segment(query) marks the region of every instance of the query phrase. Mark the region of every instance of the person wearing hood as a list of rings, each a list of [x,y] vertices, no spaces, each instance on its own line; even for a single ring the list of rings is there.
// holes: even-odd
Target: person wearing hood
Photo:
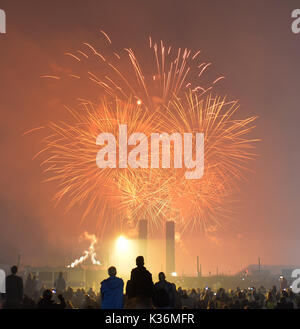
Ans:
[[[101,282],[101,301],[102,299],[101,308],[104,309],[122,309],[123,307],[123,291],[124,283],[122,279],[117,277],[116,276],[117,272],[116,268],[112,266],[108,270],[108,272],[109,278],[108,278]]]

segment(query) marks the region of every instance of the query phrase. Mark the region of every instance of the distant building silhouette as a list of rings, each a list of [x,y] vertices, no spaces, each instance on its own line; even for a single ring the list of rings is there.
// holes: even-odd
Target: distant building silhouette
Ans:
[[[139,249],[139,253],[144,256],[144,257],[147,262],[147,248],[148,230],[148,221],[145,219],[141,219],[143,220],[139,220],[138,225],[138,237]]]
[[[171,273],[175,272],[175,225],[174,221],[167,221],[166,224],[166,271],[167,275],[171,274]]]

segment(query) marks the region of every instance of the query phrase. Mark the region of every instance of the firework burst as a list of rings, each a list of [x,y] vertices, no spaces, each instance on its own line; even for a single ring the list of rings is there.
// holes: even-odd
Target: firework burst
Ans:
[[[153,229],[160,229],[162,223],[168,219],[176,220],[181,230],[200,228],[207,230],[212,226],[223,226],[222,217],[225,203],[238,181],[242,179],[253,156],[253,140],[247,137],[253,126],[254,117],[241,120],[235,117],[239,107],[236,101],[231,101],[209,94],[212,87],[225,77],[218,77],[206,87],[193,85],[192,81],[198,81],[211,63],[198,63],[199,51],[193,53],[187,49],[173,50],[162,43],[154,45],[150,37],[146,57],[150,54],[151,61],[145,67],[141,65],[132,49],[125,49],[127,63],[120,60],[124,58],[114,51],[110,57],[101,53],[88,43],[83,44],[86,50],[78,50],[76,54],[65,53],[78,62],[88,60],[91,55],[97,58],[99,66],[104,73],[100,75],[95,72],[88,71],[88,78],[99,86],[106,93],[99,105],[82,99],[78,109],[67,108],[72,118],[69,123],[50,122],[47,127],[51,132],[43,141],[44,146],[39,155],[45,157],[42,163],[48,175],[48,181],[59,181],[59,190],[54,198],[58,201],[65,197],[70,200],[67,210],[77,204],[84,205],[83,219],[90,214],[97,214],[99,227],[102,231],[117,218],[127,217],[134,224],[141,218],[148,218]],[[104,131],[118,136],[119,124],[127,124],[129,135],[135,132],[142,132],[148,137],[154,132],[175,133],[204,133],[205,139],[204,154],[205,168],[203,177],[199,180],[185,180],[183,169],[151,169],[113,168],[99,169],[96,164],[96,155],[100,148],[96,144],[97,136]],[[45,78],[60,79],[64,78],[46,74]],[[108,36],[102,31],[109,45],[113,44]],[[72,78],[80,78],[77,73],[73,73]],[[175,154],[172,148],[171,157]]]

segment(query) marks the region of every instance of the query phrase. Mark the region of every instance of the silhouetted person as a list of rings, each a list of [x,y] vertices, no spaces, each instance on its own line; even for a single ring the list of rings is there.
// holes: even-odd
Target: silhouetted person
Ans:
[[[165,274],[162,272],[160,272],[158,278],[159,276],[159,282],[155,283],[154,288],[154,305],[159,308],[170,308],[175,306],[175,297],[173,289],[172,284],[166,280]]]
[[[150,299],[150,302],[153,296],[153,289],[154,287],[152,279],[152,275],[144,266],[144,260],[143,256],[138,256],[136,259],[136,263],[137,267],[132,270],[131,273],[130,283],[131,289],[131,297],[137,297],[143,299]]]
[[[33,278],[33,297],[32,297],[34,301],[38,301],[40,296],[41,296],[39,292],[40,292],[41,284],[41,283],[38,278],[38,277],[34,275]]]
[[[67,306],[66,305],[65,301],[62,295],[58,295],[58,299],[60,300],[60,304],[55,303],[52,299],[52,292],[50,289],[46,289],[43,293],[43,296],[38,303],[38,309],[63,309]]]
[[[61,272],[59,272],[59,275],[54,284],[54,286],[56,290],[57,294],[63,294],[61,293],[65,292],[66,287],[66,283],[64,278],[63,277],[63,273]]]
[[[284,291],[283,290],[288,288],[288,284],[286,278],[282,276],[280,278],[280,291]]]
[[[180,295],[176,288],[176,285],[173,283],[171,283],[172,287],[175,300],[174,301],[174,308],[179,309],[183,308],[182,307],[182,304]]]
[[[272,293],[274,297],[276,297],[277,291],[277,289],[275,285],[273,285],[271,292]]]
[[[30,298],[32,298],[34,294],[35,287],[34,284],[35,286],[35,281],[33,279],[32,273],[29,273],[25,282],[24,290],[24,294],[28,296]]]
[[[115,267],[109,267],[108,272],[109,278],[106,279],[101,282],[101,296],[102,300],[101,307],[103,309],[122,309],[123,307],[123,293],[124,283],[122,279],[117,277],[116,276],[117,272]]]
[[[12,266],[11,269],[11,275],[6,276],[6,300],[5,307],[8,308],[20,308],[23,298],[23,282],[22,278],[16,275],[16,274],[18,270],[17,266]]]

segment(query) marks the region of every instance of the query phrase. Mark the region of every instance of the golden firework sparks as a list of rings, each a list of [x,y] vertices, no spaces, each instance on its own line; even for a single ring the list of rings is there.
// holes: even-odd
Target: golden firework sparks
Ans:
[[[66,196],[70,200],[67,210],[77,204],[85,204],[83,218],[92,213],[97,213],[99,227],[102,231],[117,218],[128,217],[134,222],[141,218],[148,218],[153,228],[159,229],[164,221],[168,219],[176,220],[182,232],[188,228],[202,228],[206,231],[210,226],[223,225],[224,205],[238,181],[244,177],[249,161],[254,157],[253,142],[258,141],[247,137],[253,128],[254,117],[243,119],[236,119],[239,106],[237,101],[230,101],[208,93],[216,83],[224,79],[224,76],[216,77],[212,83],[205,86],[195,85],[195,77],[201,78],[211,63],[198,63],[200,51],[192,52],[187,49],[174,49],[165,46],[162,42],[154,44],[150,37],[145,57],[149,56],[151,64],[143,66],[132,49],[125,49],[127,62],[122,61],[123,57],[112,50],[110,57],[89,44],[84,42],[85,51],[77,50],[78,56],[69,53],[65,53],[80,62],[79,54],[83,56],[85,60],[95,56],[104,74],[88,71],[88,78],[99,86],[106,94],[98,106],[89,101],[82,100],[78,109],[67,108],[71,115],[71,121],[62,123],[50,122],[47,127],[51,132],[43,141],[44,146],[39,154],[45,157],[42,163],[48,176],[48,181],[59,181],[59,190],[55,196],[57,202]],[[104,132],[118,135],[118,129],[121,124],[128,125],[128,135],[137,132],[143,132],[148,138],[153,132],[177,133],[204,133],[204,156],[205,168],[203,177],[198,180],[185,179],[184,169],[146,168],[113,168],[99,169],[96,164],[96,155],[100,148],[96,144],[97,135]],[[111,39],[101,30],[101,32],[111,48]],[[79,78],[80,74],[76,72],[71,75]],[[172,147],[171,160],[175,152]]]

